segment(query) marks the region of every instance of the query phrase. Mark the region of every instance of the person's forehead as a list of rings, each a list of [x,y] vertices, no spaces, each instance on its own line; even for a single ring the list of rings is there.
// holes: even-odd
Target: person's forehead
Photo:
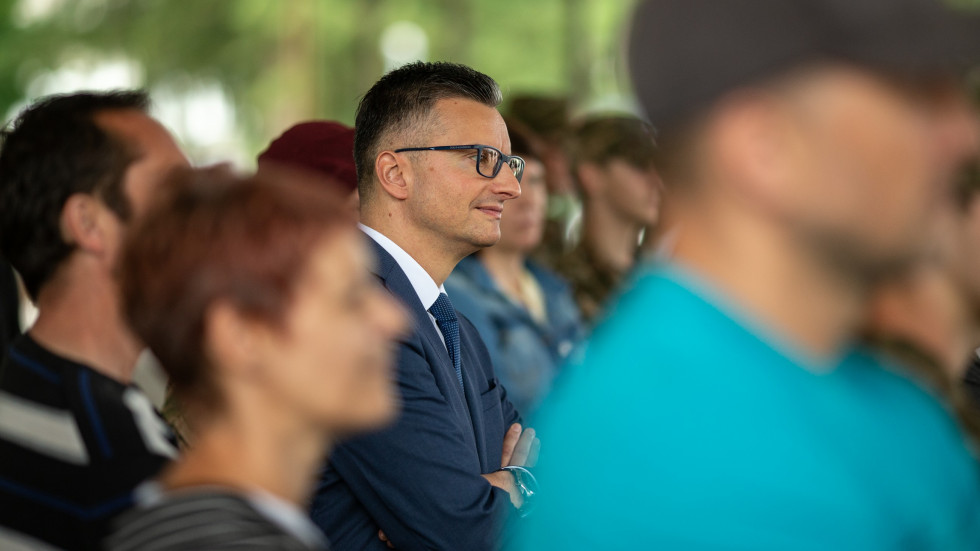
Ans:
[[[94,118],[98,125],[115,136],[134,149],[135,154],[141,155],[164,151],[171,154],[175,150],[179,151],[171,135],[160,123],[144,112],[134,109],[120,109],[118,110],[107,110],[97,113]]]
[[[440,134],[455,144],[472,143],[490,145],[501,148],[505,145],[510,145],[505,122],[496,108],[465,98],[445,98],[437,101],[433,107],[431,114]]]
[[[154,132],[157,123],[145,113],[136,109],[110,109],[97,112],[93,118],[99,127],[129,144],[139,145],[145,140],[145,136]]]
[[[797,92],[822,94],[828,97],[836,95],[842,97],[853,96],[857,91],[860,96],[874,95],[879,96],[900,97],[915,103],[931,103],[947,95],[956,88],[955,82],[941,75],[910,76],[868,69],[860,66],[842,63],[823,63],[788,73],[773,81],[775,85],[768,86],[770,90]]]

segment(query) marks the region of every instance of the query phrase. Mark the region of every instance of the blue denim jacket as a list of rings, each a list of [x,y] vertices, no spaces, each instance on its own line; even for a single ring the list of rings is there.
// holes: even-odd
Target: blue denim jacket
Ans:
[[[547,323],[543,325],[534,320],[524,307],[508,298],[499,288],[475,255],[462,260],[445,283],[446,289],[456,309],[468,318],[475,326],[488,347],[497,377],[505,387],[511,401],[525,418],[532,413],[550,389],[552,381],[562,362],[585,335],[585,326],[566,282],[558,276],[539,265],[529,261],[526,266],[541,286],[546,305]]]

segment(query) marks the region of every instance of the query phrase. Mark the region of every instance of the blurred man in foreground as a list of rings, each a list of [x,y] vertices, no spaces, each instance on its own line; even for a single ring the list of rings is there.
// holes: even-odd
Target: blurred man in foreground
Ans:
[[[167,131],[147,114],[148,98],[140,92],[108,93],[83,93],[45,98],[24,111],[4,134],[0,156],[0,242],[3,254],[20,274],[40,313],[31,330],[11,345],[0,369],[0,548],[43,548],[44,544],[71,549],[93,549],[104,536],[109,519],[130,504],[133,487],[159,470],[176,452],[166,427],[144,394],[130,382],[142,345],[121,317],[115,270],[121,242],[130,222],[144,213],[154,190],[172,169],[188,163]]]
[[[959,418],[960,423],[976,441],[980,444],[980,402],[971,401],[976,391],[976,351],[980,344],[980,190],[980,173],[975,157],[963,168],[955,181],[954,195],[944,219],[944,226],[935,242],[935,250],[922,262],[878,286],[873,293],[867,332],[872,343],[900,361],[940,393]],[[976,152],[980,133],[980,127],[974,124],[972,141]]]
[[[837,549],[977,549],[980,545],[980,484],[976,462],[954,420],[938,399],[853,342],[866,310],[869,291],[881,278],[918,260],[926,250],[948,195],[953,159],[939,149],[937,111],[957,61],[980,59],[980,23],[953,16],[932,0],[779,1],[648,0],[638,9],[630,44],[631,66],[639,97],[660,133],[661,169],[671,195],[666,217],[676,233],[671,261],[642,272],[588,345],[580,365],[570,366],[536,423],[549,439],[538,473],[547,489],[536,514],[518,534],[516,548],[620,548],[798,550]]]

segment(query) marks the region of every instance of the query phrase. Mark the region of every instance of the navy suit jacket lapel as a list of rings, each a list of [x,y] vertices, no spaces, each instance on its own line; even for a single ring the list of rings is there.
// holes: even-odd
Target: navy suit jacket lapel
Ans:
[[[465,396],[459,387],[455,369],[444,344],[410,281],[393,257],[370,236],[364,236],[373,247],[378,260],[376,268],[372,270],[379,278],[387,289],[401,301],[411,314],[416,332],[427,345],[427,350],[435,352],[429,356],[430,364],[438,385],[457,416],[461,428],[474,439],[474,447],[480,440],[474,432],[473,403],[479,408],[479,395],[473,396],[474,386],[480,384],[470,378],[464,366],[463,373]],[[463,366],[468,361],[472,361],[470,350],[461,344]],[[485,455],[481,452],[481,461]],[[479,416],[482,420],[482,410]]]
[[[499,465],[490,466],[485,464],[490,456],[486,447],[486,437],[483,416],[482,389],[487,385],[487,381],[479,380],[483,375],[483,370],[473,369],[468,370],[464,367],[463,370],[464,390],[476,447],[484,473],[499,470]],[[469,337],[477,337],[477,332],[462,328],[463,324],[461,321],[461,353],[463,366],[472,366],[477,366],[479,361],[475,353],[474,348],[469,342]],[[461,315],[457,310],[457,317]]]

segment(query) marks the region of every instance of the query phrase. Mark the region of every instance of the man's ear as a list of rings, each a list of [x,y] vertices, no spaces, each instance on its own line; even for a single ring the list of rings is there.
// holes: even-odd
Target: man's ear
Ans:
[[[400,200],[406,200],[409,194],[409,188],[414,175],[405,157],[390,151],[383,151],[376,157],[375,170],[381,189],[393,198]]]
[[[579,165],[575,169],[582,192],[587,197],[595,197],[601,194],[605,187],[605,176],[601,168],[595,164],[590,162],[586,162]]]
[[[712,145],[715,149],[716,157],[720,161],[715,168],[728,176],[724,179],[734,185],[732,190],[745,199],[765,208],[781,210],[785,209],[793,180],[792,164],[795,159],[794,151],[799,148],[799,137],[795,134],[783,108],[769,97],[763,94],[734,99],[729,108],[715,120]]]
[[[91,195],[83,193],[75,193],[68,198],[61,211],[60,224],[63,239],[68,243],[72,244],[85,251],[100,255],[105,253],[111,245],[107,241],[108,237],[103,219],[107,209],[98,199]]]

